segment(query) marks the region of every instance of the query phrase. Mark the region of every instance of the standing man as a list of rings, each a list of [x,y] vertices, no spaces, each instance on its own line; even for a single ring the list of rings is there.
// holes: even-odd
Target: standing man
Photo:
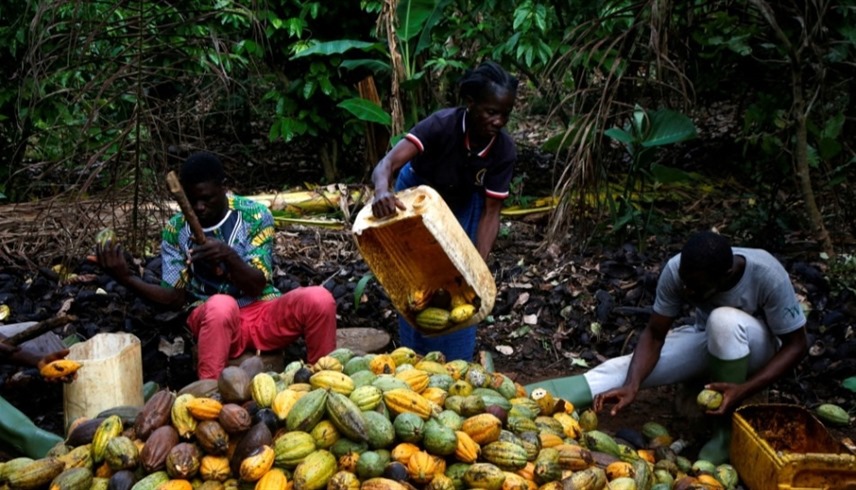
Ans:
[[[421,185],[428,185],[435,189],[448,205],[482,256],[486,260],[498,234],[502,202],[508,195],[517,155],[515,143],[503,129],[513,109],[519,82],[496,63],[487,60],[466,73],[459,85],[459,96],[464,105],[440,110],[421,121],[381,159],[372,174],[375,196],[372,206],[373,216],[383,218],[405,208],[393,193]],[[476,325],[450,334],[429,338],[424,337],[399,316],[399,334],[402,344],[422,354],[432,351],[442,351],[448,360],[459,359],[471,360],[475,349]],[[394,189],[390,191],[390,181],[397,170],[398,174]]]
[[[579,406],[593,405],[597,412],[612,403],[610,413],[614,415],[634,401],[639,389],[706,377],[711,381],[706,387],[724,394],[721,406],[707,415],[718,417],[713,438],[704,445],[698,457],[718,464],[727,460],[730,440],[730,415],[740,402],[765,388],[795,367],[808,353],[804,313],[785,269],[770,253],[759,249],[731,247],[727,239],[713,232],[705,231],[692,235],[680,253],[669,260],[659,277],[653,312],[632,354],[612,359],[581,375],[533,383],[528,389],[543,387]],[[695,323],[671,329],[685,302],[695,307]]]
[[[196,243],[184,215],[179,213],[172,217],[163,231],[161,249],[163,268],[161,285],[151,284],[131,274],[121,247],[111,242],[97,248],[98,263],[118,282],[146,299],[165,305],[191,309],[187,323],[198,343],[198,375],[200,379],[216,379],[230,359],[237,358],[246,350],[278,350],[303,337],[307,347],[308,362],[312,363],[336,348],[336,306],[332,295],[322,286],[303,287],[281,294],[272,283],[274,227],[272,214],[265,206],[240,196],[227,194],[224,169],[220,160],[212,153],[199,152],[189,156],[180,170],[181,184],[206,236],[204,243]]]

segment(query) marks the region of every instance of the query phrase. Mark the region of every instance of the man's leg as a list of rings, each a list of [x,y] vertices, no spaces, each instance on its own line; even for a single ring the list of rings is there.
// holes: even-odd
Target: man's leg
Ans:
[[[4,443],[17,451],[22,455],[34,459],[42,458],[53,446],[62,441],[61,437],[38,427],[24,414],[0,396],[0,438]]]
[[[706,358],[705,333],[692,326],[685,326],[670,331],[666,338],[658,363],[643,383],[642,388],[671,384],[690,379],[704,373],[706,366]],[[526,386],[528,392],[538,387],[544,387],[554,395],[565,399],[573,403],[575,407],[582,408],[590,406],[597,395],[622,385],[626,379],[632,354],[619,357],[611,359],[580,375],[536,382]]]
[[[276,299],[263,302],[258,319],[252,319],[243,314],[244,328],[248,329],[256,348],[262,350],[274,350],[283,348],[302,336],[307,346],[307,362],[312,363],[336,349],[336,307],[335,300],[330,292],[320,285],[294,289]],[[250,308],[257,306],[252,304]]]
[[[230,358],[239,356],[247,348],[247,340],[241,332],[240,310],[235,299],[227,295],[214,295],[203,304],[195,309],[188,318],[187,323],[197,341],[197,372],[200,379],[215,379],[219,377],[220,373],[226,366]]]
[[[776,353],[776,341],[767,328],[757,319],[738,309],[727,307],[720,307],[711,312],[707,322],[708,345],[708,371],[710,380],[718,382],[741,383],[745,381],[750,371],[750,365],[756,369],[763,365]],[[715,422],[714,435],[700,450],[699,457],[718,465],[728,461],[731,435],[731,413]]]

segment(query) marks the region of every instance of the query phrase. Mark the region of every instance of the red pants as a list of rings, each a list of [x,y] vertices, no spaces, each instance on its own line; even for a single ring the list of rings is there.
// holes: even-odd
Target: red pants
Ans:
[[[239,309],[235,299],[227,295],[214,295],[192,312],[187,321],[188,326],[197,340],[198,358],[197,372],[200,379],[216,379],[226,366],[229,359],[236,358],[248,349],[267,351],[284,348],[302,335],[306,343],[308,362],[313,363],[336,348],[336,307],[334,298],[324,287],[314,286],[295,289],[274,300],[259,301]]]

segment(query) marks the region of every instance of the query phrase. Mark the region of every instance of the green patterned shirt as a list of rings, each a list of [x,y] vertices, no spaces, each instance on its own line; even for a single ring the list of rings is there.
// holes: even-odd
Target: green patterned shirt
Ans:
[[[241,196],[230,195],[228,199],[228,212],[221,222],[204,230],[206,236],[225,242],[234,249],[246,263],[263,272],[267,283],[261,295],[256,297],[246,295],[227,279],[220,269],[205,263],[187,265],[187,252],[195,243],[183,213],[178,213],[171,218],[162,233],[161,253],[163,258],[162,271],[162,285],[185,290],[194,297],[191,306],[197,306],[215,294],[227,294],[237,299],[240,307],[246,306],[258,300],[275,298],[281,294],[272,284],[273,266],[274,221],[271,213],[265,206]]]

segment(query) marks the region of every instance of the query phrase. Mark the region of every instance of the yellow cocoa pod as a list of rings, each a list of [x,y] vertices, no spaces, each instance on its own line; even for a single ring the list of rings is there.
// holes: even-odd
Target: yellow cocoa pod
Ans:
[[[239,474],[241,479],[248,482],[255,482],[262,478],[273,466],[275,458],[275,453],[272,447],[263,444],[259,449],[249,456],[244,459],[240,464]]]
[[[82,365],[76,361],[64,359],[60,359],[51,362],[43,366],[40,370],[41,376],[46,379],[56,379],[71,375],[80,369]]]
[[[455,454],[456,458],[465,463],[474,463],[479,457],[481,450],[480,446],[465,432],[461,431],[455,431],[457,442],[455,450]]]
[[[723,395],[716,391],[708,389],[704,389],[697,395],[697,402],[700,407],[705,410],[716,410],[722,403],[723,399]]]
[[[407,412],[414,413],[424,420],[427,420],[432,414],[432,407],[430,401],[419,394],[407,388],[398,388],[387,391],[383,395],[384,401],[388,409],[396,415]]]
[[[290,388],[286,388],[276,394],[271,408],[277,417],[281,420],[286,420],[289,413],[299,399],[309,391],[297,391]]]
[[[171,418],[172,424],[178,432],[181,437],[188,438],[194,433],[197,425],[197,420],[191,414],[187,407],[188,402],[196,397],[191,394],[184,394],[177,397],[176,398],[171,409]]]
[[[312,372],[317,372],[325,370],[343,372],[343,366],[341,362],[337,358],[330,356],[323,356],[318,359],[312,367]]]
[[[453,308],[450,313],[449,318],[452,323],[457,324],[466,322],[472,318],[476,311],[475,305],[467,304],[463,304]]]
[[[198,420],[216,420],[218,417],[222,408],[222,403],[212,398],[206,397],[199,397],[188,400],[185,406],[192,417]]]
[[[422,393],[428,386],[429,382],[429,376],[427,372],[415,368],[402,371],[396,374],[395,377],[404,381],[405,381],[412,390],[418,393]]]
[[[287,487],[288,480],[285,472],[278,468],[272,468],[263,475],[257,482],[255,486],[255,490],[282,490]]]
[[[410,291],[408,295],[408,308],[415,313],[423,311],[428,305],[433,295],[433,291],[424,288]]]
[[[277,394],[276,382],[270,374],[264,372],[256,374],[252,379],[251,384],[251,396],[258,406],[262,408],[267,408],[271,407]]]
[[[339,371],[327,370],[323,370],[317,372],[311,376],[309,382],[312,387],[316,389],[327,389],[340,394],[348,395],[354,390],[355,385],[351,377]]]

